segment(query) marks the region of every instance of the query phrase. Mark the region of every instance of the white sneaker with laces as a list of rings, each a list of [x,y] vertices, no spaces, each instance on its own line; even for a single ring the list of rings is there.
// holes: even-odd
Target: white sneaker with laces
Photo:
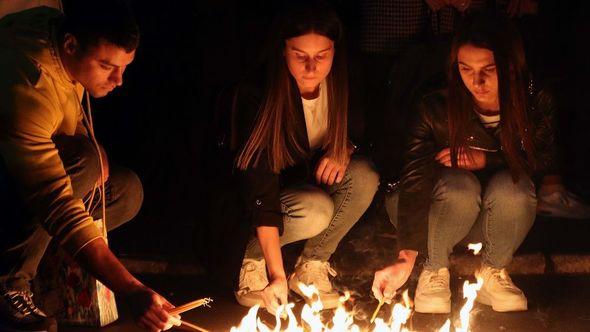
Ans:
[[[239,277],[239,289],[234,293],[237,301],[241,306],[251,307],[257,304],[264,308],[264,302],[262,296],[262,291],[266,288],[269,283],[267,275],[265,260],[264,259],[260,260],[244,258]]]
[[[590,206],[584,204],[581,198],[566,190],[561,190],[548,194],[539,194],[537,197],[537,210],[538,214],[542,215],[572,219],[590,219]]]
[[[314,260],[303,262],[299,259],[294,272],[289,278],[288,283],[290,289],[304,298],[306,298],[299,288],[299,284],[300,282],[306,285],[313,285],[318,289],[320,299],[323,305],[323,309],[330,309],[338,307],[340,295],[333,287],[330,281],[329,276],[335,277],[338,273],[331,267],[329,262]]]
[[[451,308],[450,274],[448,268],[443,268],[436,270],[425,269],[420,274],[417,286],[414,301],[415,307],[415,311],[421,313],[451,313]]]
[[[505,269],[498,269],[487,266],[483,266],[479,274],[483,279],[483,285],[478,294],[476,300],[477,301],[483,304],[491,306],[493,310],[499,312],[522,311],[527,311],[527,299],[523,293],[512,281]]]

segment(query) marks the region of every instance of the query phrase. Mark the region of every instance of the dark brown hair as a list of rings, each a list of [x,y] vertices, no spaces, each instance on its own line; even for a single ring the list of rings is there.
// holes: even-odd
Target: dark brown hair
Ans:
[[[347,140],[348,86],[346,56],[346,51],[343,45],[343,28],[338,16],[329,5],[319,2],[309,2],[304,4],[298,3],[296,7],[289,10],[280,18],[280,28],[276,30],[270,54],[267,59],[267,75],[264,99],[262,103],[251,135],[238,155],[236,162],[238,168],[243,170],[258,164],[261,158],[266,158],[273,172],[278,173],[283,169],[294,164],[299,156],[308,152],[296,141],[296,121],[298,109],[296,104],[299,93],[297,86],[289,71],[283,54],[286,40],[312,32],[326,37],[333,41],[335,50],[332,67],[326,79],[328,95],[328,129],[326,142],[324,148],[335,160],[344,161],[347,156]]]
[[[531,125],[527,116],[528,101],[527,90],[530,79],[527,68],[523,44],[518,29],[506,18],[493,13],[485,12],[481,12],[468,15],[454,36],[451,48],[448,71],[449,87],[448,113],[449,123],[449,134],[452,165],[457,168],[457,159],[459,152],[467,147],[467,128],[475,106],[473,98],[462,80],[458,69],[457,56],[460,46],[468,45],[488,49],[493,52],[498,78],[498,94],[500,110],[500,139],[503,152],[515,181],[522,172],[528,173],[537,167],[537,163],[531,133]],[[521,149],[524,149],[526,158],[521,158]]]

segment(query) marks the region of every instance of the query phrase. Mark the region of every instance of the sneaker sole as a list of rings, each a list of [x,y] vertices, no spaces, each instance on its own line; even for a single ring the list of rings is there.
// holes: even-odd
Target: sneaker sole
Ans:
[[[526,300],[522,301],[515,301],[509,304],[503,303],[494,302],[491,298],[487,292],[482,289],[478,293],[475,301],[482,304],[486,305],[491,306],[494,311],[499,312],[506,312],[527,311],[528,309],[528,304]]]
[[[416,296],[414,300],[414,308],[416,312],[423,313],[446,314],[451,313],[451,301],[446,302],[442,302],[436,303],[437,302],[430,299],[422,299]]]

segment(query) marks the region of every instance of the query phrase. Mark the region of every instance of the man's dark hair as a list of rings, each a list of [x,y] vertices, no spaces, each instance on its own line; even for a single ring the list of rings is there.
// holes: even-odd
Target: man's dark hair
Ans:
[[[131,52],[138,47],[140,36],[139,29],[133,14],[127,3],[122,0],[66,0],[64,3],[64,10],[65,16],[62,27],[60,36],[64,39],[65,34],[69,33],[76,37],[83,53],[90,47],[98,45],[101,42],[107,42],[122,48],[127,52]]]

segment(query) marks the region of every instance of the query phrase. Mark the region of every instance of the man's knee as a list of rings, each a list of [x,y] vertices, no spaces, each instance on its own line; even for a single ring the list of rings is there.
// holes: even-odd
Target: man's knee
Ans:
[[[119,166],[115,166],[112,170],[109,180],[110,191],[108,188],[107,191],[107,200],[112,199],[117,200],[113,203],[119,207],[112,208],[115,214],[106,219],[108,220],[110,225],[109,229],[113,229],[120,225],[129,221],[137,215],[142,205],[144,195],[142,185],[138,176],[132,170]],[[108,197],[113,194],[116,197]],[[111,224],[112,221],[115,225]]]
[[[100,179],[100,161],[96,150],[89,138],[77,134],[76,136],[59,136],[53,139],[65,169],[67,173],[72,181],[72,186],[77,197],[82,197],[93,188],[95,183]]]

